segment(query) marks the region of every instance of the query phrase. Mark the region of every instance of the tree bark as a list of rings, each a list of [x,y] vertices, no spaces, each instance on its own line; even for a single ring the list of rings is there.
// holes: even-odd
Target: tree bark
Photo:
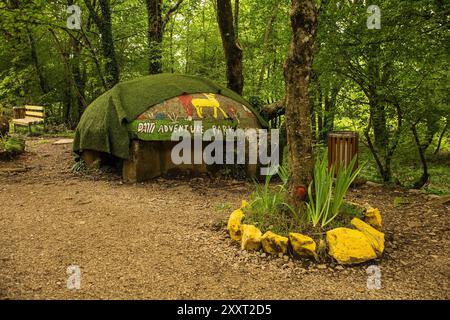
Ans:
[[[340,88],[334,87],[329,90],[330,92],[325,92],[324,111],[324,118],[323,129],[321,132],[321,141],[326,143],[328,134],[334,130],[334,122],[337,96],[339,92]]]
[[[439,153],[442,141],[445,134],[448,129],[449,122],[447,118],[446,120],[446,123],[444,128],[441,133],[439,137],[437,146],[434,152],[435,155]]]
[[[42,93],[45,94],[49,92],[49,90],[43,73],[42,68],[39,62],[36,46],[36,42],[33,35],[32,30],[27,30],[28,33],[27,33],[29,41],[30,47],[30,53],[31,57],[36,73],[38,80],[39,86],[41,90]]]
[[[217,14],[219,29],[221,34],[222,42],[226,60],[227,70],[227,76],[228,88],[229,88],[239,94],[242,95],[244,83],[243,72],[243,53],[236,36],[233,17],[233,9],[231,4],[231,0],[217,0]]]
[[[108,88],[112,88],[120,79],[120,71],[116,55],[112,30],[111,12],[110,5],[110,0],[99,0],[100,10],[101,14],[97,13],[90,0],[85,0],[86,5],[92,18],[96,25],[101,35],[101,42],[102,52],[105,59],[105,80]]]
[[[418,151],[420,160],[422,164],[423,172],[420,178],[415,183],[413,187],[413,188],[418,189],[422,188],[429,180],[428,166],[425,153],[429,145],[431,144],[433,136],[429,137],[425,144],[421,144],[419,136],[415,124],[411,125],[411,130],[413,134]]]
[[[157,74],[162,72],[162,52],[163,30],[162,5],[162,0],[146,0],[146,4],[148,19],[148,26],[147,35],[149,50],[148,54],[149,64],[149,74]]]
[[[163,14],[163,0],[145,0],[148,20],[147,37],[149,49],[148,55],[149,63],[149,74],[157,74],[163,72],[162,59],[162,45],[164,33],[167,24],[171,16],[177,11],[183,0],[178,0],[176,4],[168,10],[164,17]]]
[[[287,59],[284,66],[284,74],[286,86],[286,119],[287,137],[289,153],[288,159],[289,169],[288,189],[291,196],[292,204],[298,207],[304,207],[295,195],[295,191],[300,187],[306,187],[312,181],[314,162],[312,150],[312,137],[310,115],[309,82],[311,74],[313,59],[313,45],[317,27],[317,15],[314,0],[292,0],[291,17],[291,24],[293,35]]]
[[[239,0],[235,0],[234,7],[234,22],[235,36],[238,40],[239,36],[239,11],[240,7]]]

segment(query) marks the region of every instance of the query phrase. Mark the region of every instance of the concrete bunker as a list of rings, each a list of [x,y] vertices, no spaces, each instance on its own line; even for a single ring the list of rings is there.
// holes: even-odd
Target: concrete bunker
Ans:
[[[101,96],[88,107],[83,115],[77,128],[73,149],[89,167],[99,166],[108,161],[113,161],[121,167],[123,180],[131,183],[145,181],[165,174],[188,173],[192,174],[215,173],[225,166],[221,164],[193,163],[175,164],[172,159],[172,149],[180,142],[172,140],[172,133],[184,131],[193,134],[212,129],[223,133],[223,150],[226,150],[225,138],[227,130],[242,130],[267,128],[266,123],[254,109],[243,98],[227,88],[218,85],[206,79],[191,76],[167,74],[162,74],[142,78],[119,84]],[[258,165],[245,162],[243,169],[248,177],[255,177],[258,173]],[[190,158],[194,159],[198,150],[192,145]],[[249,143],[245,143],[245,159],[249,158]],[[210,142],[202,142],[201,153]]]

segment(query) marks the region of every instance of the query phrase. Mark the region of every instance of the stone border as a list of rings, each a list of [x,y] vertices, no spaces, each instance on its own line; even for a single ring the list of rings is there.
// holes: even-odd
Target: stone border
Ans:
[[[382,220],[381,215],[378,209],[368,206],[365,211],[364,221],[356,217],[351,220],[352,228],[339,227],[326,232],[326,243],[322,239],[318,245],[311,237],[298,233],[290,233],[288,238],[269,231],[263,234],[256,226],[241,223],[245,215],[243,209],[249,205],[247,201],[243,200],[240,208],[233,211],[228,219],[227,228],[232,240],[240,243],[242,250],[257,251],[262,249],[265,253],[273,255],[287,254],[289,245],[292,249],[293,256],[299,258],[308,258],[318,260],[318,252],[328,248],[327,252],[337,263],[347,265],[362,263],[371,260],[381,257],[384,250],[384,233],[380,232],[382,225]]]

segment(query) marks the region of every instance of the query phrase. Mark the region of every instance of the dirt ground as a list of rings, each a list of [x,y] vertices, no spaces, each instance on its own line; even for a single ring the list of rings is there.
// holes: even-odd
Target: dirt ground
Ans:
[[[268,258],[256,253],[243,252],[229,240],[220,222],[226,220],[231,209],[239,206],[241,199],[246,198],[253,188],[250,183],[234,181],[220,181],[204,178],[176,180],[159,179],[145,184],[131,185],[122,184],[119,177],[110,174],[85,176],[71,172],[72,158],[70,145],[53,145],[54,139],[33,138],[27,141],[27,152],[14,162],[0,162],[0,299],[450,299],[450,254],[450,229],[449,208],[421,195],[401,190],[363,186],[350,192],[350,200],[370,203],[381,208],[384,220],[387,245],[383,259],[371,263],[379,266],[381,271],[381,290],[367,290],[367,264],[351,267],[316,265],[303,261],[287,261],[282,258]],[[81,289],[68,290],[66,283],[68,277],[66,270],[72,264],[81,268]],[[394,197],[402,196],[409,202],[394,208]]]

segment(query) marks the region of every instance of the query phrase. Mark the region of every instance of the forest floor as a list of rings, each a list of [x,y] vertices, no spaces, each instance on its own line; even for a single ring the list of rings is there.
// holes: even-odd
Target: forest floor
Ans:
[[[230,180],[221,181],[207,178],[185,179],[159,179],[145,184],[127,185],[121,183],[120,177],[110,174],[80,175],[71,172],[72,163],[71,144],[53,145],[54,138],[33,138],[27,140],[27,152],[13,162],[0,162],[0,299],[298,299],[450,299],[450,223],[448,207],[424,195],[400,189],[388,189],[365,185],[351,191],[348,198],[354,201],[367,202],[380,208],[383,215],[387,243],[383,259],[373,262],[381,268],[381,290],[367,290],[367,264],[351,267],[317,265],[304,261],[262,257],[258,254],[243,252],[229,240],[223,224],[232,210],[254,189],[250,183]],[[80,290],[67,289],[67,268],[71,265],[78,265],[81,270],[81,286]],[[402,205],[394,206],[395,197],[403,197]]]

